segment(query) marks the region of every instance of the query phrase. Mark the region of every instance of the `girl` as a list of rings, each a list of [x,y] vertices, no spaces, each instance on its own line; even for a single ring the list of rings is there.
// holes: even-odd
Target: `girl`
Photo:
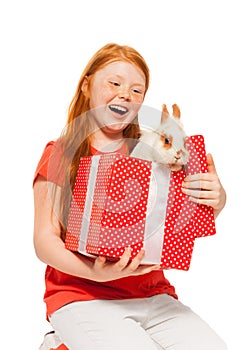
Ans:
[[[45,277],[46,287],[44,298],[47,310],[47,318],[55,331],[56,337],[71,350],[139,350],[173,349],[178,350],[221,350],[226,348],[223,342],[208,325],[186,306],[179,301],[173,287],[165,277],[159,265],[147,266],[140,264],[144,254],[143,250],[131,261],[128,247],[118,262],[111,262],[102,257],[92,259],[66,249],[64,243],[70,199],[80,158],[83,156],[112,151],[128,154],[133,147],[133,141],[139,138],[138,112],[149,86],[149,70],[143,57],[131,47],[114,44],[107,44],[94,55],[87,65],[81,77],[74,97],[70,105],[67,125],[64,133],[57,141],[48,143],[36,170],[34,181],[35,218],[34,225],[34,244],[37,256],[47,265]],[[207,157],[209,168],[209,173],[189,176],[184,180],[183,191],[195,202],[212,206],[216,217],[225,205],[226,195],[217,175],[211,155]],[[40,349],[50,349],[44,344]],[[195,188],[203,189],[197,194]]]

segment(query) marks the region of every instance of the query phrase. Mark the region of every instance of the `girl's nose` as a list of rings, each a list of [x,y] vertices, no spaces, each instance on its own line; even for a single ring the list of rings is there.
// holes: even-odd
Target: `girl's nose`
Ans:
[[[128,87],[124,86],[121,85],[118,93],[119,98],[127,100],[130,100],[131,98],[130,89]]]

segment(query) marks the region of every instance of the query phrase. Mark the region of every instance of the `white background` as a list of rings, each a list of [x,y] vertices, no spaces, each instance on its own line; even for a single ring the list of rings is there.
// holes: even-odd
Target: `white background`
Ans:
[[[132,45],[143,55],[151,69],[151,84],[144,104],[160,109],[163,102],[169,105],[176,102],[180,105],[185,129],[188,134],[204,134],[207,150],[213,154],[219,175],[228,195],[227,205],[217,221],[217,235],[197,240],[190,270],[186,272],[171,270],[165,274],[175,286],[180,300],[189,305],[211,325],[227,342],[229,350],[247,349],[249,342],[249,250],[249,232],[249,93],[250,71],[249,35],[250,31],[248,1],[239,0],[181,1],[143,1],[127,0],[123,2],[114,0],[98,1],[57,0],[29,1],[1,1],[0,10],[1,59],[0,72],[1,106],[1,245],[1,316],[2,321],[1,343],[8,349],[37,349],[45,332],[51,329],[45,318],[45,306],[43,302],[44,282],[44,265],[36,258],[33,248],[33,204],[32,181],[33,174],[46,142],[57,137],[64,126],[68,106],[73,96],[81,73],[87,62],[97,49],[109,42]]]

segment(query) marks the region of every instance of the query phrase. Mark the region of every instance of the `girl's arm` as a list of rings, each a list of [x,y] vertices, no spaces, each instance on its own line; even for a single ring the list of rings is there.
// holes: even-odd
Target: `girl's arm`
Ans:
[[[144,274],[161,268],[157,265],[144,266],[140,264],[144,254],[143,250],[130,262],[131,251],[128,247],[118,262],[109,262],[103,257],[99,257],[92,261],[84,256],[70,251],[66,248],[60,236],[60,225],[55,213],[51,212],[52,206],[51,194],[48,189],[48,182],[40,175],[34,184],[34,206],[35,210],[34,221],[34,244],[36,253],[39,259],[45,263],[65,273],[84,278],[101,282],[118,279],[124,277]]]
[[[183,185],[182,191],[189,196],[190,201],[197,203],[206,205],[210,206],[214,209],[214,213],[215,219],[224,207],[226,203],[226,193],[219,179],[212,156],[213,155],[209,154],[207,156],[208,169],[208,173],[201,173],[187,176],[184,180]]]

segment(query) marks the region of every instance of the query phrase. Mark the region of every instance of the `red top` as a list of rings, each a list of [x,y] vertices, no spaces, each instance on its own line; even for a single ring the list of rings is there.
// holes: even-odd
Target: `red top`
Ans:
[[[106,282],[98,282],[73,276],[62,272],[50,266],[46,267],[45,280],[46,288],[44,298],[47,309],[47,316],[51,314],[64,305],[76,301],[83,301],[95,299],[116,299],[143,298],[152,296],[158,294],[166,293],[176,298],[175,289],[165,277],[163,271],[153,271],[147,274],[122,278],[117,280]],[[55,142],[51,141],[46,146],[37,167],[34,178],[34,184],[39,174],[47,180],[60,184],[60,178],[57,177],[56,172],[58,168],[60,157],[58,156],[60,152],[51,153],[55,148]],[[117,152],[122,153],[127,153],[124,146]],[[54,172],[49,164],[53,164]],[[98,153],[93,148],[92,153]],[[51,163],[51,157],[54,157]]]

